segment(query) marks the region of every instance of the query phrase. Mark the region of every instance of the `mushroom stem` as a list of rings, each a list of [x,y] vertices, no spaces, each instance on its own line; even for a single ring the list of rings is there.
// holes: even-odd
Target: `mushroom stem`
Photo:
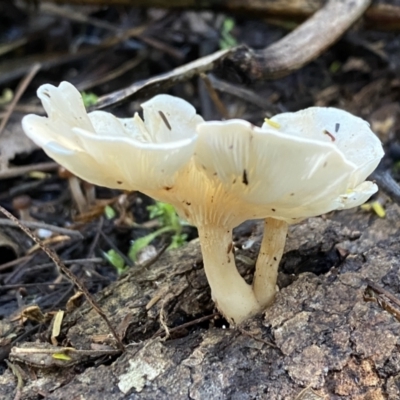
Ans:
[[[87,211],[88,207],[87,201],[82,191],[80,184],[80,179],[75,176],[71,176],[68,180],[72,196],[75,202],[79,212],[81,214]]]
[[[263,309],[273,302],[275,295],[279,264],[284,250],[288,228],[288,224],[284,221],[272,218],[266,218],[264,225],[264,234],[260,249],[259,255],[256,264],[256,268],[254,276],[253,286],[254,294]]]
[[[203,258],[204,267],[207,278],[210,285],[213,299],[220,312],[230,321],[237,324],[262,310],[253,292],[251,285],[247,284],[237,270],[233,251],[232,236],[232,229],[209,225],[198,226],[198,229]]]

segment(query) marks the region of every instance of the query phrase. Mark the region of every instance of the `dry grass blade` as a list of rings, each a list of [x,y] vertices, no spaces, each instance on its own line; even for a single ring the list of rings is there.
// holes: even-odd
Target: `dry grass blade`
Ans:
[[[14,97],[9,106],[0,124],[0,135],[1,135],[13,111],[19,100],[27,88],[34,77],[40,69],[41,65],[37,63],[33,65],[28,73],[18,86]]]
[[[203,81],[211,99],[221,115],[224,119],[228,119],[229,117],[229,113],[227,109],[220,98],[220,97],[212,84],[211,80],[209,78],[206,73],[201,73],[200,76]]]
[[[124,352],[125,348],[121,340],[117,334],[114,328],[103,311],[97,303],[93,297],[86,288],[78,279],[64,264],[55,252],[51,249],[45,246],[37,235],[36,235],[25,226],[14,216],[1,206],[0,207],[0,211],[8,218],[16,223],[20,229],[28,235],[48,256],[56,265],[70,280],[74,284],[84,293],[88,301],[93,308],[100,316],[104,320],[111,332],[115,339],[120,350]]]
[[[5,360],[5,361],[7,365],[10,369],[17,379],[17,388],[14,400],[19,400],[21,397],[21,391],[24,385],[24,383],[22,375],[20,368],[16,365],[7,360]]]
[[[59,166],[56,162],[44,162],[43,163],[35,164],[24,166],[15,167],[0,171],[0,179],[8,179],[17,177],[34,171],[40,171],[45,172],[57,170]]]
[[[77,231],[48,224],[37,221],[24,221],[25,227],[33,229],[45,229],[54,232],[72,237],[78,239],[84,239],[81,233]],[[19,222],[17,222],[10,220],[0,219],[0,226],[13,226],[11,227],[19,226],[20,228],[20,224],[19,220],[15,220]]]

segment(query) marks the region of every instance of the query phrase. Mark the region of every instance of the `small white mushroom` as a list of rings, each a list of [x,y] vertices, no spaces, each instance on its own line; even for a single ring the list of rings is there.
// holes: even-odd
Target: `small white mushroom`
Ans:
[[[62,166],[58,168],[58,176],[62,179],[67,179],[71,195],[75,203],[80,214],[84,213],[84,212],[88,211],[89,204],[83,192],[81,187],[81,183],[80,179]]]
[[[35,219],[31,217],[30,213],[30,209],[32,205],[32,200],[30,196],[26,195],[20,195],[18,196],[13,198],[12,202],[12,206],[14,210],[18,212],[20,220],[25,221],[35,221]]]
[[[143,104],[145,123],[136,115],[132,118],[120,119],[107,112],[97,111],[87,114],[80,94],[74,86],[67,82],[63,82],[57,87],[47,84],[41,86],[38,90],[38,95],[48,115],[48,118],[32,115],[25,116],[22,122],[25,133],[50,156],[74,174],[91,183],[106,187],[129,190],[138,189],[152,189],[173,184],[175,171],[188,162],[194,150],[196,139],[195,127],[202,119],[191,105],[183,100],[167,95],[158,95],[150,101]]]
[[[239,323],[262,310],[273,301],[276,288],[277,270],[283,251],[289,224],[334,210],[357,206],[367,200],[377,189],[376,184],[364,181],[375,168],[383,155],[382,146],[364,121],[342,110],[314,108],[298,112],[277,115],[259,128],[243,120],[233,120],[222,122],[204,122],[192,106],[183,100],[166,95],[159,95],[143,104],[144,121],[137,115],[129,119],[119,119],[108,113],[97,111],[87,115],[78,91],[70,84],[63,82],[58,88],[48,85],[42,86],[38,92],[49,117],[27,116],[23,119],[23,127],[27,135],[58,162],[86,181],[103,186],[132,190],[139,190],[156,199],[173,204],[180,215],[198,227],[205,270],[217,308],[232,322]],[[232,229],[244,220],[265,218],[265,232],[252,286],[246,283],[236,268],[232,242]]]

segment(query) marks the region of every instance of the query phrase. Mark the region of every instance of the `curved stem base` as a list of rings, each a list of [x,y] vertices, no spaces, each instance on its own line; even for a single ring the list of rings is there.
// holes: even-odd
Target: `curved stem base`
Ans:
[[[288,229],[288,225],[286,222],[272,218],[266,218],[264,226],[264,234],[260,249],[259,255],[256,263],[256,267],[253,284],[254,294],[262,309],[264,309],[273,302],[275,295],[279,264],[283,254]]]
[[[230,321],[237,324],[250,317],[262,311],[262,309],[254,294],[252,287],[246,283],[237,270],[233,252],[232,235],[232,230],[228,228],[209,226],[198,227],[198,229],[202,252],[205,271],[212,293],[212,297],[219,311]]]

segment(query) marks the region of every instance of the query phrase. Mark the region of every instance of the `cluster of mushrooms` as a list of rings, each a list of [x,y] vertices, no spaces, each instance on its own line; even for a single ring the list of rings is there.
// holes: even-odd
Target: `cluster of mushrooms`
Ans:
[[[335,210],[346,209],[360,205],[378,190],[376,184],[365,180],[377,166],[383,155],[381,143],[370,129],[367,122],[340,109],[312,107],[298,112],[278,114],[258,128],[245,120],[204,121],[191,104],[179,98],[164,94],[158,95],[143,104],[143,119],[137,114],[132,118],[121,119],[102,111],[86,112],[80,93],[69,82],[63,82],[57,87],[47,84],[40,87],[37,92],[49,117],[30,115],[23,117],[24,132],[51,157],[74,174],[88,182],[105,187],[140,191],[153,198],[173,205],[180,216],[198,228],[205,270],[215,304],[222,314],[235,325],[265,309],[274,300],[278,267],[284,248],[288,225]],[[232,242],[232,229],[248,219],[265,219],[265,228],[252,285],[247,284],[236,268]]]

